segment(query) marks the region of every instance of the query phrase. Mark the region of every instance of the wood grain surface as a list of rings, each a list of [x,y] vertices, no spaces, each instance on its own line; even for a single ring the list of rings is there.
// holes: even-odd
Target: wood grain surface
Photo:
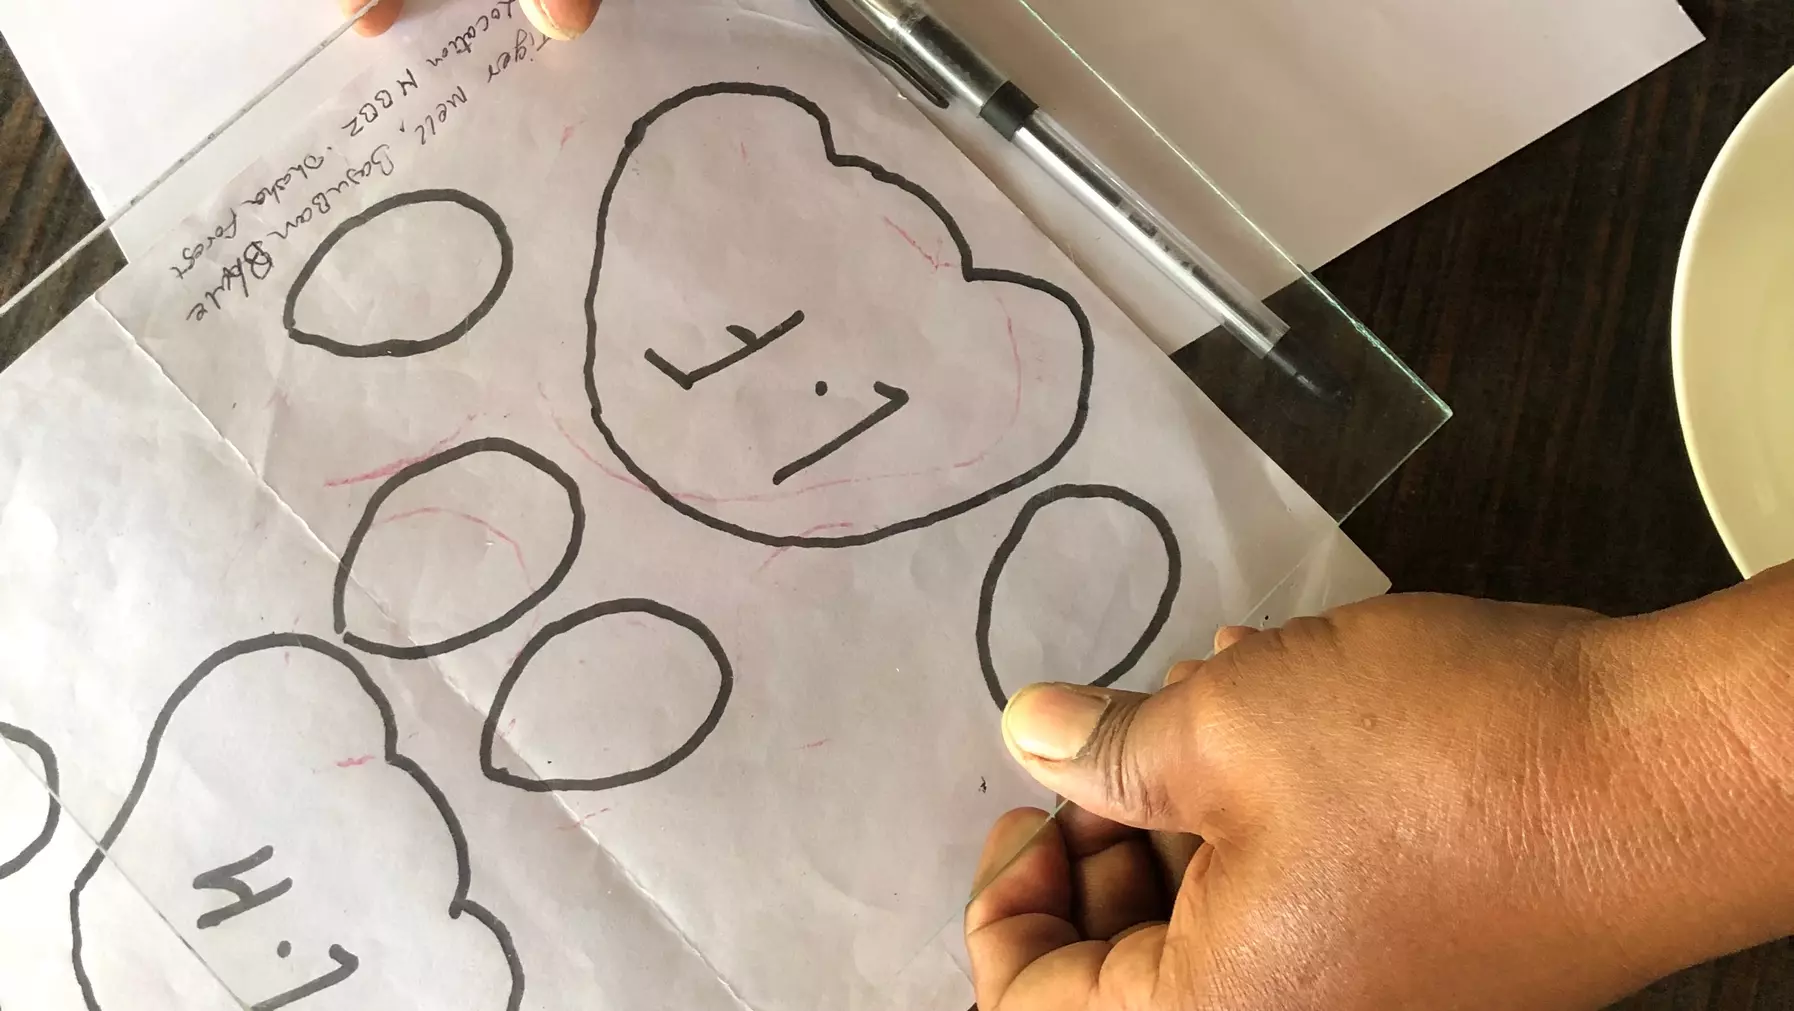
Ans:
[[[1725,140],[1756,98],[1794,64],[1794,3],[1789,0],[1686,0],[1684,5],[1710,40],[1653,75],[1384,232],[1317,274],[1455,409],[1456,417],[1345,524],[1347,532],[1389,573],[1397,589],[1441,591],[1583,606],[1614,614],[1638,613],[1684,601],[1738,581],[1738,576],[1702,504],[1680,437],[1669,356],[1669,311],[1681,238],[1702,182]],[[1785,941],[1684,972],[1617,1006],[1628,1011],[1781,1011],[1794,1008],[1794,943]]]
[[[1679,434],[1668,353],[1669,308],[1679,241],[1706,170],[1751,102],[1794,63],[1794,0],[1687,0],[1710,42],[1401,222],[1319,272],[1322,280],[1456,409],[1457,417],[1347,522],[1346,529],[1403,590],[1430,590],[1579,605],[1617,614],[1646,611],[1693,598],[1738,579],[1699,499]],[[0,52],[0,295],[11,294],[99,221],[99,216],[8,52]],[[1781,1011],[1794,1008],[1794,942],[1784,941],[1683,972],[1616,1006],[1628,1011]],[[20,312],[0,321],[0,366],[9,362],[123,262],[110,240],[96,244]]]

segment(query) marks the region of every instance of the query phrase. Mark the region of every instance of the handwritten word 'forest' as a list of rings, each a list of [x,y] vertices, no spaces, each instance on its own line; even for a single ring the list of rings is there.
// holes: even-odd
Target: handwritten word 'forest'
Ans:
[[[239,220],[237,212],[233,209],[228,221],[216,225],[212,231],[193,244],[182,247],[179,255],[182,262],[178,264],[171,264],[168,269],[178,278],[185,278],[197,263],[208,254],[217,242],[234,240],[237,235]]]

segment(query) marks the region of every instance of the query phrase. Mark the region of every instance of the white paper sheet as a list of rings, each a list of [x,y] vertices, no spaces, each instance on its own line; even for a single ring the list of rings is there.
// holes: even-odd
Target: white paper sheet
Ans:
[[[996,700],[1026,681],[1117,676],[1143,686],[1226,622],[1276,619],[1380,592],[1387,584],[1306,496],[1239,432],[928,123],[793,0],[708,4],[610,0],[605,31],[572,46],[548,44],[501,6],[449,5],[428,27],[466,52],[431,46],[378,66],[245,172],[0,378],[0,640],[8,644],[0,721],[33,731],[57,757],[62,824],[48,846],[0,884],[0,1007],[290,1007],[958,1008],[966,997],[951,927],[987,823],[1007,806],[1042,799],[1002,751]],[[12,769],[0,799],[40,820],[45,806]],[[7,740],[26,776],[43,778],[26,747]]]
[[[1697,43],[1700,35],[1673,0],[1385,0],[1346,4],[1317,0],[1237,3],[1232,0],[1142,0],[1096,5],[1043,0],[1039,8],[1305,266],[1317,267],[1414,209],[1500,160]],[[103,209],[116,209],[331,29],[335,6],[325,0],[287,0],[249,5],[222,0],[145,4],[124,0],[86,0],[77,31],[62,6],[23,0],[0,0],[0,27]],[[239,165],[280,137],[292,115],[326,100],[359,69],[410,42],[417,27],[401,25],[399,36],[378,42],[344,38],[266,111],[250,119],[163,198],[125,222],[116,235],[129,256],[136,256],[183,216],[189,203],[221,186]],[[1027,81],[1032,42],[1008,30],[1022,17],[1013,5],[970,0],[938,0],[939,6],[1012,73]]]
[[[1702,37],[1676,0],[1359,0],[1347,4],[1328,0],[1179,0],[1125,0],[1100,6],[1069,0],[1029,1],[1301,264],[1318,267],[1421,205],[1473,176],[1700,42]],[[978,0],[945,0],[971,8]]]

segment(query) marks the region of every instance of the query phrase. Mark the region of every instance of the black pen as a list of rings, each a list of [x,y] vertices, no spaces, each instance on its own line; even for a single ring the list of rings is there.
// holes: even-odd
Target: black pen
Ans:
[[[1183,233],[1151,207],[1029,97],[931,13],[922,0],[850,0],[907,57],[904,76],[926,90],[928,81],[972,107],[986,123],[1023,152],[1209,313],[1240,343],[1316,397],[1340,405],[1351,399],[1342,381],[1320,362],[1302,363],[1281,342],[1292,328]]]

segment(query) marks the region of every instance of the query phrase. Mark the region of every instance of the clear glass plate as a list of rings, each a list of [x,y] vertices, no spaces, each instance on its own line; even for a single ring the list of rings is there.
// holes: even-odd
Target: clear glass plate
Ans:
[[[1449,408],[1232,200],[1144,112],[1165,96],[1130,98],[1102,58],[1101,21],[1049,8],[975,0],[938,0],[938,12],[1029,92],[1068,131],[1291,326],[1284,345],[1342,383],[1343,397],[1316,397],[1234,341],[1191,301],[1119,242],[1105,226],[972,116],[920,106],[1144,330],[1160,342],[1192,381],[1336,520],[1344,519],[1449,418]],[[56,238],[30,251],[30,261],[49,266],[32,281],[17,277],[0,294],[10,301],[0,320],[0,346],[16,356],[124,268],[129,250],[145,248],[185,215],[183,210],[230,178],[288,124],[300,121],[355,74],[372,42],[355,37],[342,24],[311,45],[288,44],[304,58],[288,67],[269,66],[249,105],[225,118],[199,146],[177,160],[101,224],[71,205],[48,208],[63,224],[39,230]],[[38,162],[57,162],[53,140],[37,156]],[[83,26],[86,32],[107,32],[104,23]],[[46,185],[40,174],[24,185]]]

